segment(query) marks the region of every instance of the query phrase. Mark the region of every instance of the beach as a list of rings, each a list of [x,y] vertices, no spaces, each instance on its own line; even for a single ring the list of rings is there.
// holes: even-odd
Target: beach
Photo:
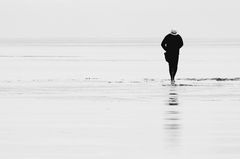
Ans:
[[[163,51],[159,46],[70,46],[66,45],[56,46],[24,46],[0,46],[0,53],[0,114],[0,158],[7,158],[30,159],[35,158],[57,159],[64,158],[104,159],[121,158],[157,159],[198,158],[236,159],[240,158],[240,93],[239,57],[240,46],[198,46],[186,47],[181,50],[178,72],[176,76],[176,85],[170,85],[167,64],[164,60]]]

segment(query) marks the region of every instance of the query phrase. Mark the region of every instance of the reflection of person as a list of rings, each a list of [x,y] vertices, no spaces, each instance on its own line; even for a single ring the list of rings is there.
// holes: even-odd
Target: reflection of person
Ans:
[[[174,79],[177,71],[179,55],[179,50],[183,45],[183,41],[181,37],[177,32],[176,30],[171,30],[171,33],[167,35],[166,35],[161,44],[162,48],[166,51],[165,56],[166,60],[169,64],[169,71],[171,79],[171,83],[174,84],[175,82],[175,80]]]

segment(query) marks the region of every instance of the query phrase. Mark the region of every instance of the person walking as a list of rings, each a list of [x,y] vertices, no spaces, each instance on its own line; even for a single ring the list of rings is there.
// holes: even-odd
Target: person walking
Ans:
[[[183,46],[183,42],[182,38],[178,33],[176,30],[171,30],[171,32],[167,35],[166,35],[161,44],[162,48],[167,52],[164,53],[166,61],[168,62],[169,66],[169,72],[171,79],[171,84],[174,84],[175,82],[175,77],[177,70],[178,67],[179,53],[180,48]]]

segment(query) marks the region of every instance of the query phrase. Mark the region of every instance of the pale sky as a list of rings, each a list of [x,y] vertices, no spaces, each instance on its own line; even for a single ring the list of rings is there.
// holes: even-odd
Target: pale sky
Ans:
[[[240,38],[240,31],[239,33],[240,23],[239,19],[240,11],[240,4],[239,0],[0,0],[0,38],[78,38],[95,37],[100,38],[109,37],[113,38],[142,37],[159,37],[166,34],[173,28],[177,29],[182,36],[189,38]]]

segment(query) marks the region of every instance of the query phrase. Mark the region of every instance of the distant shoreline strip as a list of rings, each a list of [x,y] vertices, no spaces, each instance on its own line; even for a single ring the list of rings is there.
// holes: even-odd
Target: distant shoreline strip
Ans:
[[[0,46],[160,46],[161,42],[161,38],[129,38],[123,39],[119,38],[121,39],[0,39]],[[232,47],[236,46],[236,47],[240,46],[240,39],[185,39],[184,42],[185,46],[208,47],[212,47],[210,46],[216,47],[227,46]]]

